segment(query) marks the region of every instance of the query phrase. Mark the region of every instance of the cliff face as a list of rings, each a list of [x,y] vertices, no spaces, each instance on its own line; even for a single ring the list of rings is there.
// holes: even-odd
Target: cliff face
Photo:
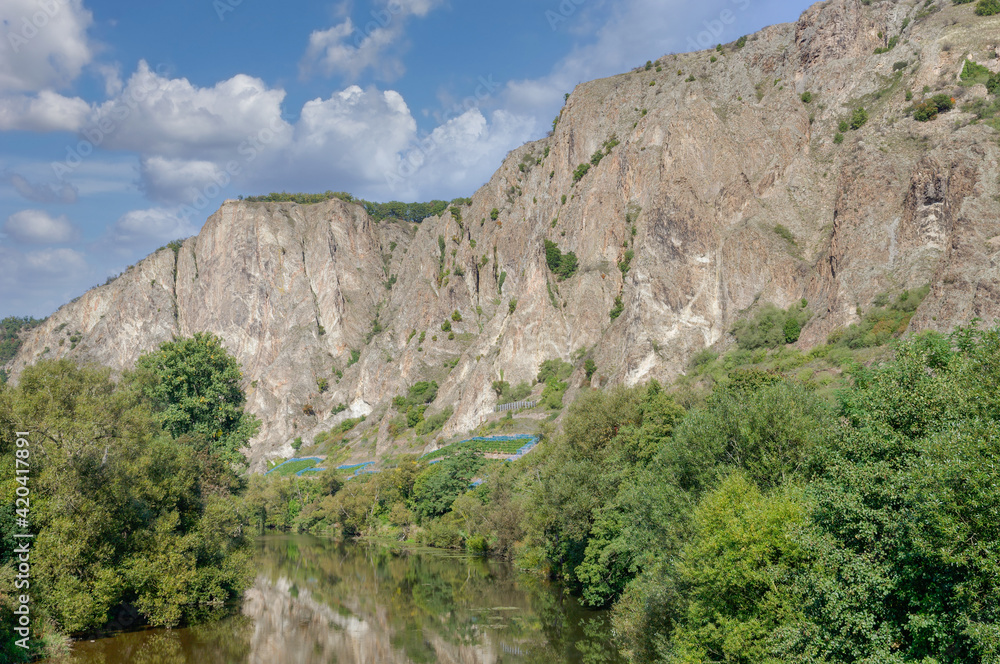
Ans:
[[[228,201],[178,252],[159,250],[108,286],[93,289],[32,330],[9,368],[14,376],[37,358],[71,357],[124,369],[164,340],[205,330],[218,334],[243,365],[250,407],[265,423],[250,452],[256,469],[269,457],[291,454],[290,442],[364,413],[379,430],[376,449],[358,449],[358,455],[387,452],[394,447],[386,429],[388,401],[418,380],[436,380],[442,386],[432,411],[451,404],[456,410],[444,433],[473,429],[496,404],[490,385],[501,376],[512,384],[535,377],[540,362],[589,348],[598,367],[595,382],[630,384],[650,378],[672,380],[696,350],[728,342],[727,329],[757,303],[789,304],[805,297],[817,315],[802,333],[801,346],[817,344],[834,328],[854,321],[879,293],[932,284],[931,292],[911,322],[912,329],[946,329],[977,316],[991,322],[1000,310],[1000,199],[998,131],[956,109],[932,122],[917,122],[904,112],[925,90],[962,95],[959,105],[987,94],[984,86],[956,87],[966,57],[997,71],[1000,17],[975,17],[969,4],[929,12],[922,2],[827,1],[806,11],[797,23],[770,27],[750,37],[744,46],[660,58],[658,66],[580,85],[571,95],[552,136],[514,150],[469,205],[417,224],[371,221],[360,207],[336,201],[308,206]],[[546,238],[579,257],[577,274],[560,282],[545,264]],[[836,144],[837,124],[863,105],[869,122]],[[576,182],[573,171],[600,150],[605,156]],[[317,379],[328,379],[330,389],[320,393]],[[585,382],[579,366],[570,383]],[[610,318],[619,296],[622,314]],[[455,339],[440,327],[448,319]],[[361,359],[349,367],[352,348]],[[340,402],[350,408],[332,416]]]

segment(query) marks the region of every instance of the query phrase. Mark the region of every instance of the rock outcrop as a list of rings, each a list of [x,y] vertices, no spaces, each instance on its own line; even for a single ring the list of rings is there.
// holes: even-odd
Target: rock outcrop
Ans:
[[[546,358],[571,359],[584,348],[598,364],[594,382],[633,384],[651,378],[671,381],[700,348],[730,343],[728,329],[759,302],[786,306],[805,297],[816,314],[799,339],[803,347],[822,342],[833,328],[853,322],[878,294],[931,284],[931,291],[910,324],[913,329],[946,329],[978,317],[992,322],[1000,311],[1000,180],[998,131],[957,109],[931,122],[917,122],[905,112],[926,90],[960,96],[959,107],[986,89],[957,86],[966,57],[996,69],[1000,17],[976,17],[968,4],[931,11],[917,1],[863,3],[856,0],[828,0],[807,10],[796,24],[773,26],[747,38],[745,46],[661,57],[653,67],[579,85],[569,98],[552,135],[514,150],[470,203],[419,224],[372,221],[359,206],[335,200],[311,206],[228,201],[178,250],[157,251],[109,285],[93,289],[32,330],[10,368],[13,377],[37,358],[71,357],[125,369],[142,353],[175,336],[206,330],[221,336],[243,365],[250,407],[265,423],[250,450],[255,469],[272,456],[288,456],[294,436],[308,437],[348,417],[367,415],[375,448],[357,449],[358,455],[388,452],[394,445],[387,431],[388,402],[418,380],[435,380],[442,386],[432,411],[454,405],[445,434],[473,429],[494,407],[493,380],[530,380]],[[579,258],[576,274],[560,281],[545,263],[546,238]],[[864,106],[869,121],[836,143],[837,125]],[[570,381],[577,387],[585,381],[581,365]]]

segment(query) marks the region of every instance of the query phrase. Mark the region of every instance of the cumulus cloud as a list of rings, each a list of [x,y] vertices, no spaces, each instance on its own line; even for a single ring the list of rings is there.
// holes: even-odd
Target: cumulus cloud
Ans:
[[[306,52],[300,64],[300,74],[305,77],[317,70],[328,76],[337,74],[345,76],[352,80],[360,76],[362,72],[371,69],[384,80],[392,80],[402,75],[405,68],[398,54],[405,44],[404,36],[406,20],[412,16],[423,17],[442,4],[442,0],[386,0],[377,4],[364,19],[356,23],[349,17],[340,23],[325,30],[311,32]],[[390,53],[395,49],[397,54]]]
[[[56,89],[69,84],[92,59],[93,51],[88,41],[86,32],[92,21],[92,14],[84,8],[82,0],[5,0],[0,5],[0,24],[6,27],[4,38],[0,42],[0,92],[35,92],[45,89]]]
[[[71,204],[77,202],[79,190],[73,185],[64,181],[57,184],[43,183],[33,183],[23,176],[16,173],[7,173],[6,178],[20,195],[26,199],[34,202]]]
[[[18,212],[9,216],[3,226],[3,231],[8,235],[16,240],[24,243],[41,244],[62,244],[75,240],[78,234],[75,228],[66,216],[53,217],[43,210],[30,209]]]
[[[67,97],[49,90],[44,90],[34,95],[15,95],[7,97],[0,97],[0,130],[20,130],[44,132],[55,131],[76,131],[82,127],[91,113],[91,106],[79,97]]]
[[[285,96],[284,89],[270,89],[260,79],[240,74],[208,88],[194,86],[186,79],[170,79],[152,71],[145,61],[141,61],[119,97],[100,106],[96,111],[91,130],[96,130],[101,137],[101,147],[136,151],[176,158],[189,158],[213,153],[225,155],[235,152],[240,143],[264,129],[283,130],[288,126],[281,118],[281,104]]]

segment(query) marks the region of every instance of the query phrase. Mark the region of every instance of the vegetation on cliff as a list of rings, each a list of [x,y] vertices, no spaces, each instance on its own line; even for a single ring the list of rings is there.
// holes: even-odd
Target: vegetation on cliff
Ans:
[[[358,198],[347,192],[327,191],[323,193],[289,193],[285,192],[245,197],[240,199],[250,202],[292,202],[300,204],[315,204],[335,199],[350,203],[361,205],[370,217],[378,221],[394,219],[418,223],[429,217],[441,215],[451,205],[453,217],[461,223],[460,207],[472,203],[470,198],[458,198],[451,201],[435,200],[427,202],[404,203],[395,200],[383,203],[373,202]]]

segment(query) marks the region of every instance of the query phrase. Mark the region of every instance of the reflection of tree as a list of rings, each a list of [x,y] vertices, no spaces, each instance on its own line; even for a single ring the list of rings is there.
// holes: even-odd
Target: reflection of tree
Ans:
[[[157,664],[299,662],[307,664],[334,661],[397,664],[506,662],[573,663],[597,664],[619,662],[609,644],[609,623],[601,613],[582,610],[574,599],[533,578],[518,575],[508,565],[485,559],[436,551],[344,544],[308,537],[283,537],[260,539],[254,559],[258,577],[239,616],[170,632],[139,632],[103,641],[116,647],[102,650],[100,658],[74,659],[74,664],[111,664],[124,661]]]

